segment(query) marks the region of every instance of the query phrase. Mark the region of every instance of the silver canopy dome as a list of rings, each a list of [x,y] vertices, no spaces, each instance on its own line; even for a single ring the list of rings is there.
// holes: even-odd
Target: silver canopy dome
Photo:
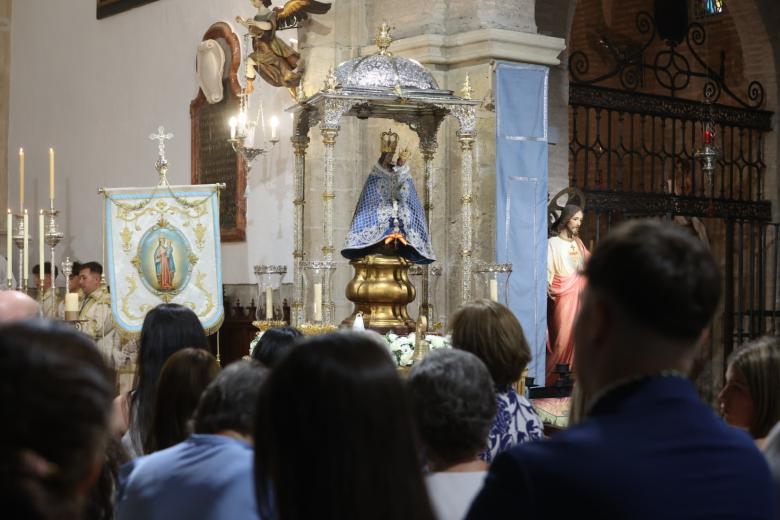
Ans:
[[[400,86],[403,89],[438,90],[438,85],[430,72],[417,62],[413,60],[380,53],[373,55],[357,58],[341,63],[334,72],[337,80],[341,87],[350,89],[361,88],[376,90],[391,90]]]
[[[374,90],[395,90],[399,88],[406,90],[438,90],[438,85],[429,71],[419,63],[410,59],[393,56],[388,50],[392,39],[390,35],[390,27],[384,22],[380,28],[380,32],[375,41],[379,50],[378,54],[352,59],[340,64],[333,73],[340,87],[351,90],[359,89]]]

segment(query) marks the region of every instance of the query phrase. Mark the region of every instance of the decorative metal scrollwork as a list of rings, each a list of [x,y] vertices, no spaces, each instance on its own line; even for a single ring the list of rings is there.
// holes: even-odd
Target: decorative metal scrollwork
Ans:
[[[702,95],[705,101],[716,103],[724,96],[743,107],[753,109],[761,107],[765,100],[765,89],[759,81],[751,81],[744,96],[734,92],[725,82],[725,51],[720,53],[717,69],[710,66],[700,52],[707,40],[706,30],[700,23],[689,24],[684,43],[679,46],[673,42],[664,41],[665,48],[652,56],[647,56],[648,50],[655,41],[658,34],[653,17],[649,13],[642,11],[637,14],[635,24],[642,41],[638,44],[618,44],[610,40],[608,36],[602,36],[599,43],[608,51],[611,64],[607,72],[596,77],[589,78],[590,60],[583,51],[574,51],[569,58],[569,72],[574,82],[585,85],[596,85],[616,77],[621,87],[628,91],[636,91],[643,87],[645,71],[652,71],[657,83],[673,97],[688,87],[694,78],[704,80]]]

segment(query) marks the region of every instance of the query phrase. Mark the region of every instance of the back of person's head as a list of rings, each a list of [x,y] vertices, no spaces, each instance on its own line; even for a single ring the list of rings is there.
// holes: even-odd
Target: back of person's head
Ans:
[[[511,311],[505,306],[488,299],[482,299],[464,305],[456,311],[451,321],[452,344],[456,348],[473,353],[486,365],[496,385],[509,385],[520,379],[523,371],[531,359],[531,352],[520,323]]]
[[[0,415],[3,419],[0,438],[0,515],[9,518],[44,519],[61,519],[80,518],[84,507],[85,496],[100,468],[100,463],[109,433],[109,422],[113,393],[112,375],[91,339],[66,325],[53,322],[35,321],[4,326],[0,330]]]
[[[483,362],[472,354],[458,349],[439,349],[431,352],[421,361],[413,365],[407,384],[411,396],[416,426],[432,469],[439,471],[459,463],[474,460],[485,447],[488,433],[496,412],[496,402],[492,379]]]
[[[147,435],[144,450],[147,454],[170,447],[184,440],[189,434],[188,423],[204,390],[220,371],[220,365],[211,353],[203,349],[185,348],[171,355],[165,363],[160,375],[155,400],[152,425]]]
[[[17,322],[40,316],[40,306],[37,301],[21,291],[11,290],[0,291],[0,324]]]
[[[367,518],[377,520],[409,518],[422,519],[433,518],[421,472],[421,464],[416,452],[409,401],[386,348],[367,334],[339,332],[310,338],[293,347],[272,372],[260,395],[255,432],[255,486],[260,516],[285,520]]]
[[[705,244],[675,224],[649,220],[636,220],[621,225],[610,232],[594,251],[585,268],[588,288],[606,296],[631,319],[633,328],[639,336],[649,332],[668,339],[694,343],[712,319],[720,298],[720,277],[715,261]],[[633,325],[640,325],[642,331]]]
[[[298,339],[302,337],[302,333],[297,329],[293,327],[283,327],[279,328],[270,328],[263,333],[252,352],[252,358],[261,363],[268,368],[272,368],[277,365],[279,361],[287,351]]]
[[[139,453],[151,426],[153,413],[155,395],[160,373],[164,364],[171,355],[180,350],[188,347],[208,350],[208,341],[202,326],[196,314],[188,308],[181,305],[168,303],[159,305],[148,312],[144,319],[140,336],[134,390],[131,401],[131,427],[135,426],[132,440]]]
[[[766,437],[774,425],[780,421],[780,337],[766,336],[745,344],[734,352],[731,356],[728,363],[730,370],[735,372],[745,385],[752,406],[747,415],[747,424],[736,424],[747,428],[754,438],[759,439]]]
[[[193,417],[193,432],[200,434],[216,434],[227,430],[251,437],[254,430],[258,396],[262,385],[265,381],[269,372],[267,368],[254,361],[246,361],[242,360],[230,364],[218,374],[202,394]]]

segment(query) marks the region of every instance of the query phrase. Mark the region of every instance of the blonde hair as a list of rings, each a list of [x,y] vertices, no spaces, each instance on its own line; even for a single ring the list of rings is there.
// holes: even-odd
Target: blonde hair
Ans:
[[[729,365],[741,375],[744,379],[754,406],[754,413],[749,429],[752,436],[757,439],[766,437],[770,430],[780,419],[780,337],[763,336],[742,346],[730,356]]]
[[[507,307],[491,300],[482,299],[464,305],[456,312],[451,321],[452,343],[454,347],[470,352],[480,358],[487,367],[496,385],[507,385],[516,382],[531,359],[531,352],[522,328],[516,317]]]

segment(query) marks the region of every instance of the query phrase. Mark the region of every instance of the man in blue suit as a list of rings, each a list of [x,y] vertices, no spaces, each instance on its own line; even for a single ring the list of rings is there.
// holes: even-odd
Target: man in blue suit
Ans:
[[[776,501],[767,464],[748,436],[726,425],[701,401],[687,376],[704,332],[712,318],[720,298],[720,277],[712,256],[704,245],[676,226],[648,221],[635,221],[616,228],[596,249],[585,268],[587,281],[574,331],[576,375],[589,404],[584,422],[545,441],[517,446],[496,458],[467,518],[471,520],[507,518],[571,518],[590,515],[600,518],[658,519],[777,518]]]

